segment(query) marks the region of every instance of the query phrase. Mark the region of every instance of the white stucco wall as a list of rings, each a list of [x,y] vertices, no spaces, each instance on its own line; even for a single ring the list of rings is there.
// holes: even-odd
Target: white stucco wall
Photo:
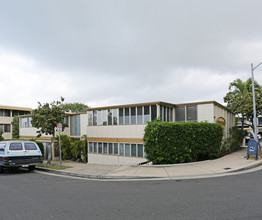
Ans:
[[[147,159],[146,158],[128,157],[121,156],[115,155],[109,155],[93,154],[89,153],[88,156],[88,163],[91,164],[100,164],[117,165],[136,165],[139,163],[141,163],[147,161]]]
[[[214,105],[213,103],[209,103],[207,104],[198,104],[197,107],[197,116],[198,122],[202,122],[207,121],[211,123],[214,123]]]
[[[144,130],[146,126],[147,125],[115,125],[113,126],[87,126],[87,135],[88,137],[107,138],[133,138],[142,139],[144,135]]]

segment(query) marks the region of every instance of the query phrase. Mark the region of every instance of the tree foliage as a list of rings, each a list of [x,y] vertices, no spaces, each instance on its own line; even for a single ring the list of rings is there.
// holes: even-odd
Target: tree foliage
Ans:
[[[19,139],[19,119],[16,115],[13,119],[12,124],[11,122],[12,126],[12,138],[15,139]]]
[[[87,111],[85,110],[89,107],[87,105],[80,103],[64,103],[66,104],[61,104],[62,109],[66,112],[70,111],[75,113],[82,112]]]
[[[252,122],[253,125],[253,106],[252,85],[252,79],[250,78],[246,81],[242,81],[241,79],[237,79],[230,83],[229,87],[229,91],[224,98],[224,100],[227,104],[227,107],[236,115],[240,118],[241,118],[242,124],[243,126],[244,122],[244,118]],[[262,112],[262,87],[255,80],[254,84],[255,90],[256,108],[257,114],[261,114]]]
[[[1,126],[0,129],[0,141],[3,141],[4,140],[3,136],[2,136],[4,132]]]
[[[63,127],[64,128],[66,124],[64,123],[65,113],[61,106],[61,105],[64,100],[61,96],[61,101],[53,101],[52,103],[48,103],[40,104],[42,103],[38,102],[39,105],[38,108],[33,110],[32,113],[32,120],[31,122],[33,127],[35,127],[40,130],[37,131],[39,138],[42,134],[51,135],[54,137],[55,133],[55,129],[58,123],[62,123]]]

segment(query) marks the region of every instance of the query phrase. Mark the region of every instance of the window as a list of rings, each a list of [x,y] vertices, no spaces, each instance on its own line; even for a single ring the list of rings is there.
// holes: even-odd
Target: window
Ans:
[[[99,152],[97,150],[97,142],[94,142],[94,153],[95,153]]]
[[[185,106],[179,106],[175,108],[177,109],[175,111],[176,115],[176,120],[177,122],[181,122],[185,121]]]
[[[157,117],[157,106],[156,105],[152,105],[151,108],[151,121],[155,120]]]
[[[118,155],[118,143],[114,143],[114,155]]]
[[[194,106],[186,106],[186,108],[187,112],[186,110],[187,116],[187,121],[195,121],[196,123],[197,119],[197,107],[196,105]]]
[[[94,126],[97,125],[97,111],[95,111],[97,110],[93,111],[93,124]]]
[[[9,150],[23,150],[23,148],[21,143],[11,143],[9,147]]]
[[[113,112],[113,125],[117,125],[118,123],[117,110],[118,109],[114,109],[112,110]]]
[[[10,110],[4,109],[0,109],[0,116],[6,117],[10,117]]]
[[[71,115],[70,120],[70,132],[72,136],[79,136],[80,134],[80,115]]]
[[[89,144],[89,152],[92,153],[93,151],[93,143],[91,141]]]
[[[23,128],[32,127],[31,120],[33,119],[30,117],[24,117],[20,118],[20,127]]]
[[[124,156],[124,144],[122,143],[119,144],[120,156]]]
[[[130,144],[125,144],[125,156],[130,156]]]
[[[119,108],[119,124],[122,125],[124,124],[123,112],[123,108]]]
[[[109,148],[109,154],[111,154],[112,156],[113,152],[113,144],[111,143],[108,144]]]
[[[144,124],[146,124],[149,120],[150,122],[150,117],[149,106],[144,106]]]
[[[129,108],[125,108],[125,124],[130,124],[130,119],[129,112]]]
[[[112,110],[110,109],[108,109],[108,125],[112,125]]]
[[[92,126],[93,124],[93,111],[88,111],[88,126]]]
[[[107,143],[103,143],[103,154],[108,154]]]
[[[102,154],[102,143],[98,143],[98,153],[101,154]]]
[[[0,151],[5,151],[5,148],[6,144],[4,144],[0,143]]]
[[[108,110],[102,110],[102,125],[107,125],[108,115]]]
[[[97,112],[97,125],[102,125],[102,112],[103,111],[99,110]]]
[[[131,156],[136,157],[136,144],[131,144]]]
[[[138,144],[138,157],[143,157],[143,144]]]
[[[37,148],[35,144],[33,143],[25,143],[24,146],[25,146],[25,150],[37,150]]]
[[[136,124],[136,107],[131,107],[131,124]]]
[[[138,106],[140,107],[137,107],[137,124],[143,124],[143,117],[142,106]]]

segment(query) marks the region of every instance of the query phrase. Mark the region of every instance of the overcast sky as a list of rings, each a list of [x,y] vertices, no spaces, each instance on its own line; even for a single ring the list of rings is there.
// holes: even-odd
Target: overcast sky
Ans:
[[[84,103],[92,107],[123,104],[157,101],[180,103],[215,100],[223,104],[223,98],[228,91],[229,83],[238,78],[246,80],[251,76],[250,63],[259,64],[262,60],[262,0],[254,0],[145,0],[47,0],[43,1],[29,0],[16,0],[10,1],[0,0],[0,72],[1,78],[0,85],[0,105],[8,105],[37,108],[37,102],[50,102],[63,96],[66,103],[77,102]],[[262,85],[262,65],[255,70],[255,79]]]

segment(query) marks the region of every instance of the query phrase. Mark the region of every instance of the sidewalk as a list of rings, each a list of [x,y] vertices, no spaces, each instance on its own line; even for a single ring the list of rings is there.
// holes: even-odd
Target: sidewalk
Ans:
[[[251,159],[247,160],[246,155],[247,149],[245,148],[238,151],[218,159],[199,162],[182,164],[166,165],[153,165],[131,166],[98,165],[96,164],[88,164],[72,162],[63,162],[62,166],[67,166],[71,168],[63,170],[54,170],[42,168],[37,168],[37,170],[59,174],[93,179],[190,179],[208,177],[212,177],[220,175],[244,170],[253,168],[262,164],[262,160],[260,159],[256,161],[255,159]],[[60,165],[58,161],[52,161],[52,164]]]

